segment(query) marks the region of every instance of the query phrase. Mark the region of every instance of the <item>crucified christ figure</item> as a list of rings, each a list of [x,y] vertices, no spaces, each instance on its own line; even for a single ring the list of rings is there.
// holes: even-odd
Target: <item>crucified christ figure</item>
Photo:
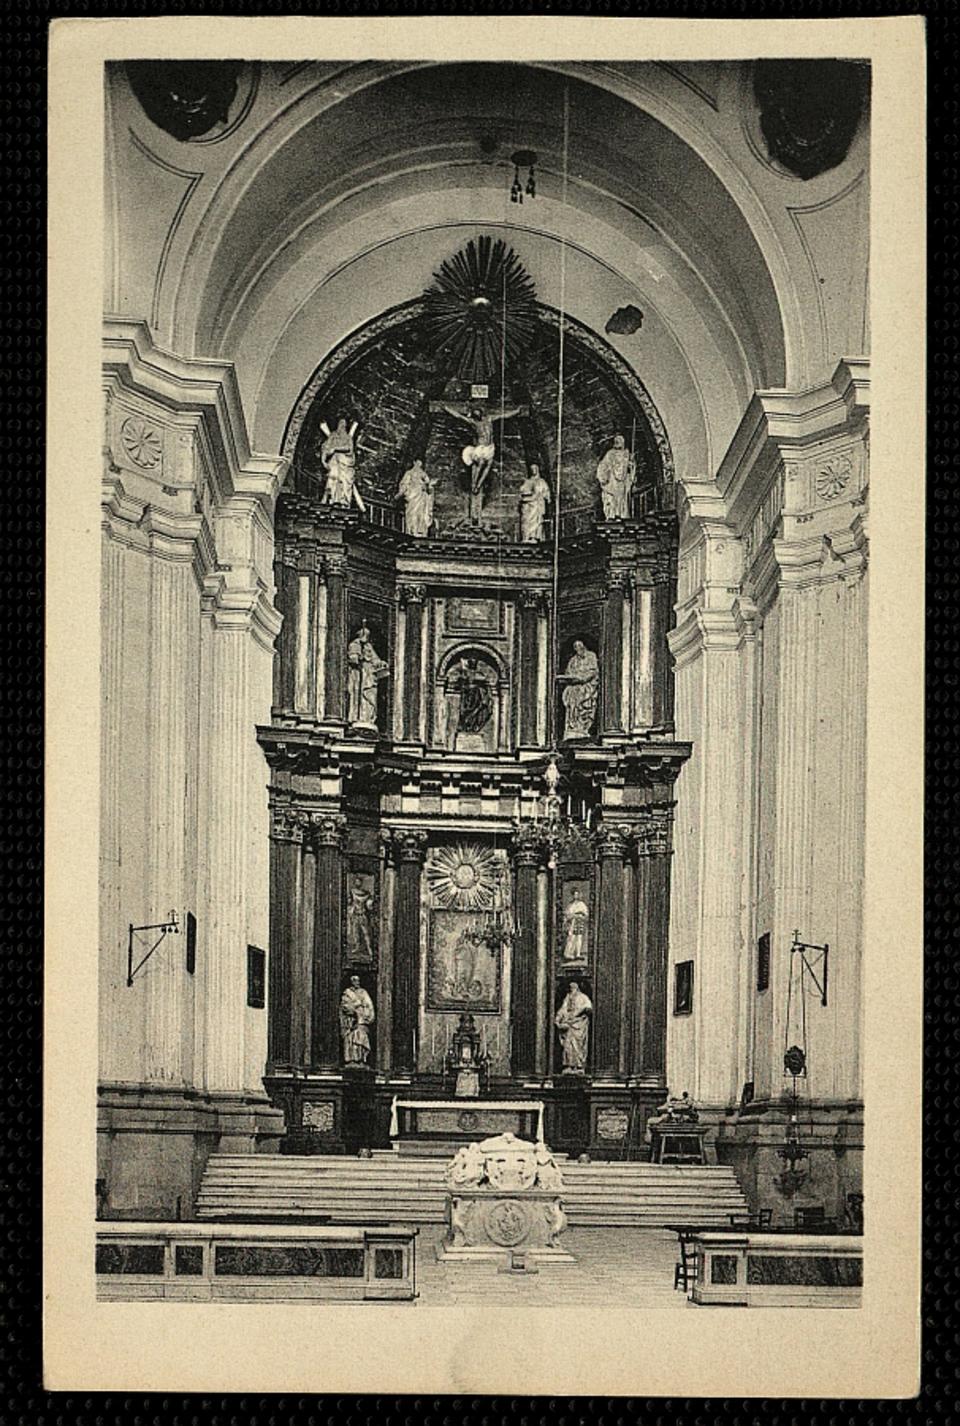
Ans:
[[[490,412],[480,404],[462,403],[453,404],[440,401],[431,404],[431,409],[442,410],[455,419],[472,427],[474,435],[473,443],[464,447],[461,454],[464,463],[470,467],[471,479],[470,487],[469,518],[472,523],[480,523],[484,491],[496,454],[493,429],[495,421],[502,421],[517,415],[526,413],[527,407],[519,406]]]

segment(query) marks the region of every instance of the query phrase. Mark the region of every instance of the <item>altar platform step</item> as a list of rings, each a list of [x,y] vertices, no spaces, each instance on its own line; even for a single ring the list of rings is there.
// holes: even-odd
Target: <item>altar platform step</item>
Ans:
[[[338,1223],[367,1223],[384,1220],[422,1224],[443,1222],[447,1188],[442,1160],[401,1158],[391,1154],[363,1160],[339,1156],[234,1155],[213,1154],[208,1161],[197,1201],[198,1219],[235,1218],[244,1214],[263,1219],[327,1218]],[[720,1166],[682,1166],[602,1162],[587,1164],[564,1162],[564,1204],[570,1226],[619,1226],[654,1227],[669,1224],[727,1224],[730,1214],[746,1214],[748,1206],[731,1168]]]

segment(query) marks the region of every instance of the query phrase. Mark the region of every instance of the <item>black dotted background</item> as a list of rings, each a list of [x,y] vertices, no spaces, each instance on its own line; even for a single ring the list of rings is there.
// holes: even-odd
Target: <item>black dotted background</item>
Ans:
[[[957,1262],[960,1250],[953,1157],[958,1109],[958,924],[956,807],[960,798],[960,736],[957,731],[956,691],[960,670],[957,532],[959,459],[957,160],[960,109],[958,0],[873,5],[823,0],[724,5],[684,0],[646,6],[474,3],[318,7],[274,0],[254,6],[213,0],[198,7],[178,3],[52,6],[7,0],[0,43],[2,134],[3,285],[0,289],[0,448],[3,458],[0,582],[5,596],[0,691],[4,744],[3,779],[0,1005],[3,1013],[3,1119],[0,1210],[0,1426],[109,1426],[123,1421],[145,1426],[230,1426],[245,1421],[261,1426],[318,1426],[329,1421],[388,1426],[490,1426],[510,1418],[524,1426],[688,1422],[704,1425],[769,1421],[836,1426],[907,1420],[946,1426],[957,1419]],[[903,1402],[624,1399],[142,1395],[44,1393],[41,1382],[40,1325],[41,884],[42,772],[43,375],[45,58],[47,24],[55,17],[142,16],[158,14],[492,15],[521,14],[767,18],[927,15],[930,113],[928,568],[926,1075],[924,1178],[923,1384],[919,1399]],[[783,1338],[766,1328],[758,1311],[758,1353],[804,1351],[802,1327]]]

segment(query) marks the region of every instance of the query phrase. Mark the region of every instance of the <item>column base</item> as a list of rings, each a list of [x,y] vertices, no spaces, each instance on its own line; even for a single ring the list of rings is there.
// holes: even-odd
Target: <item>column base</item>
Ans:
[[[194,1218],[196,1198],[208,1157],[213,1152],[238,1153],[277,1152],[283,1132],[282,1116],[262,1096],[207,1093],[182,1087],[113,1083],[98,1087],[97,1190],[98,1218],[178,1221]]]
[[[741,1112],[716,1111],[716,1147],[719,1163],[732,1165],[752,1211],[770,1209],[773,1226],[791,1227],[797,1209],[822,1208],[825,1219],[851,1227],[850,1211],[856,1211],[856,1199],[852,1205],[847,1195],[859,1196],[862,1206],[864,1117],[861,1101],[815,1101],[804,1106],[799,1129],[800,1144],[808,1156],[797,1161],[795,1173],[777,1151],[783,1147],[790,1113],[790,1104],[777,1101],[754,1101]],[[701,1110],[701,1120],[709,1116],[709,1111]]]

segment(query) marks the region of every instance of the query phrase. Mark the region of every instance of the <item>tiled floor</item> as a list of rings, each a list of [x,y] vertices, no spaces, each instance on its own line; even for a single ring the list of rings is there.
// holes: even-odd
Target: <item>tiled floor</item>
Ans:
[[[541,1266],[537,1275],[512,1275],[499,1272],[497,1263],[444,1263],[436,1260],[436,1248],[444,1233],[443,1227],[430,1225],[420,1228],[417,1266],[419,1301],[426,1305],[444,1305],[493,1300],[520,1306],[602,1306],[664,1308],[682,1308],[688,1305],[684,1292],[673,1289],[674,1267],[677,1260],[677,1235],[657,1229],[573,1228],[563,1233],[562,1244],[577,1260],[575,1264]]]

